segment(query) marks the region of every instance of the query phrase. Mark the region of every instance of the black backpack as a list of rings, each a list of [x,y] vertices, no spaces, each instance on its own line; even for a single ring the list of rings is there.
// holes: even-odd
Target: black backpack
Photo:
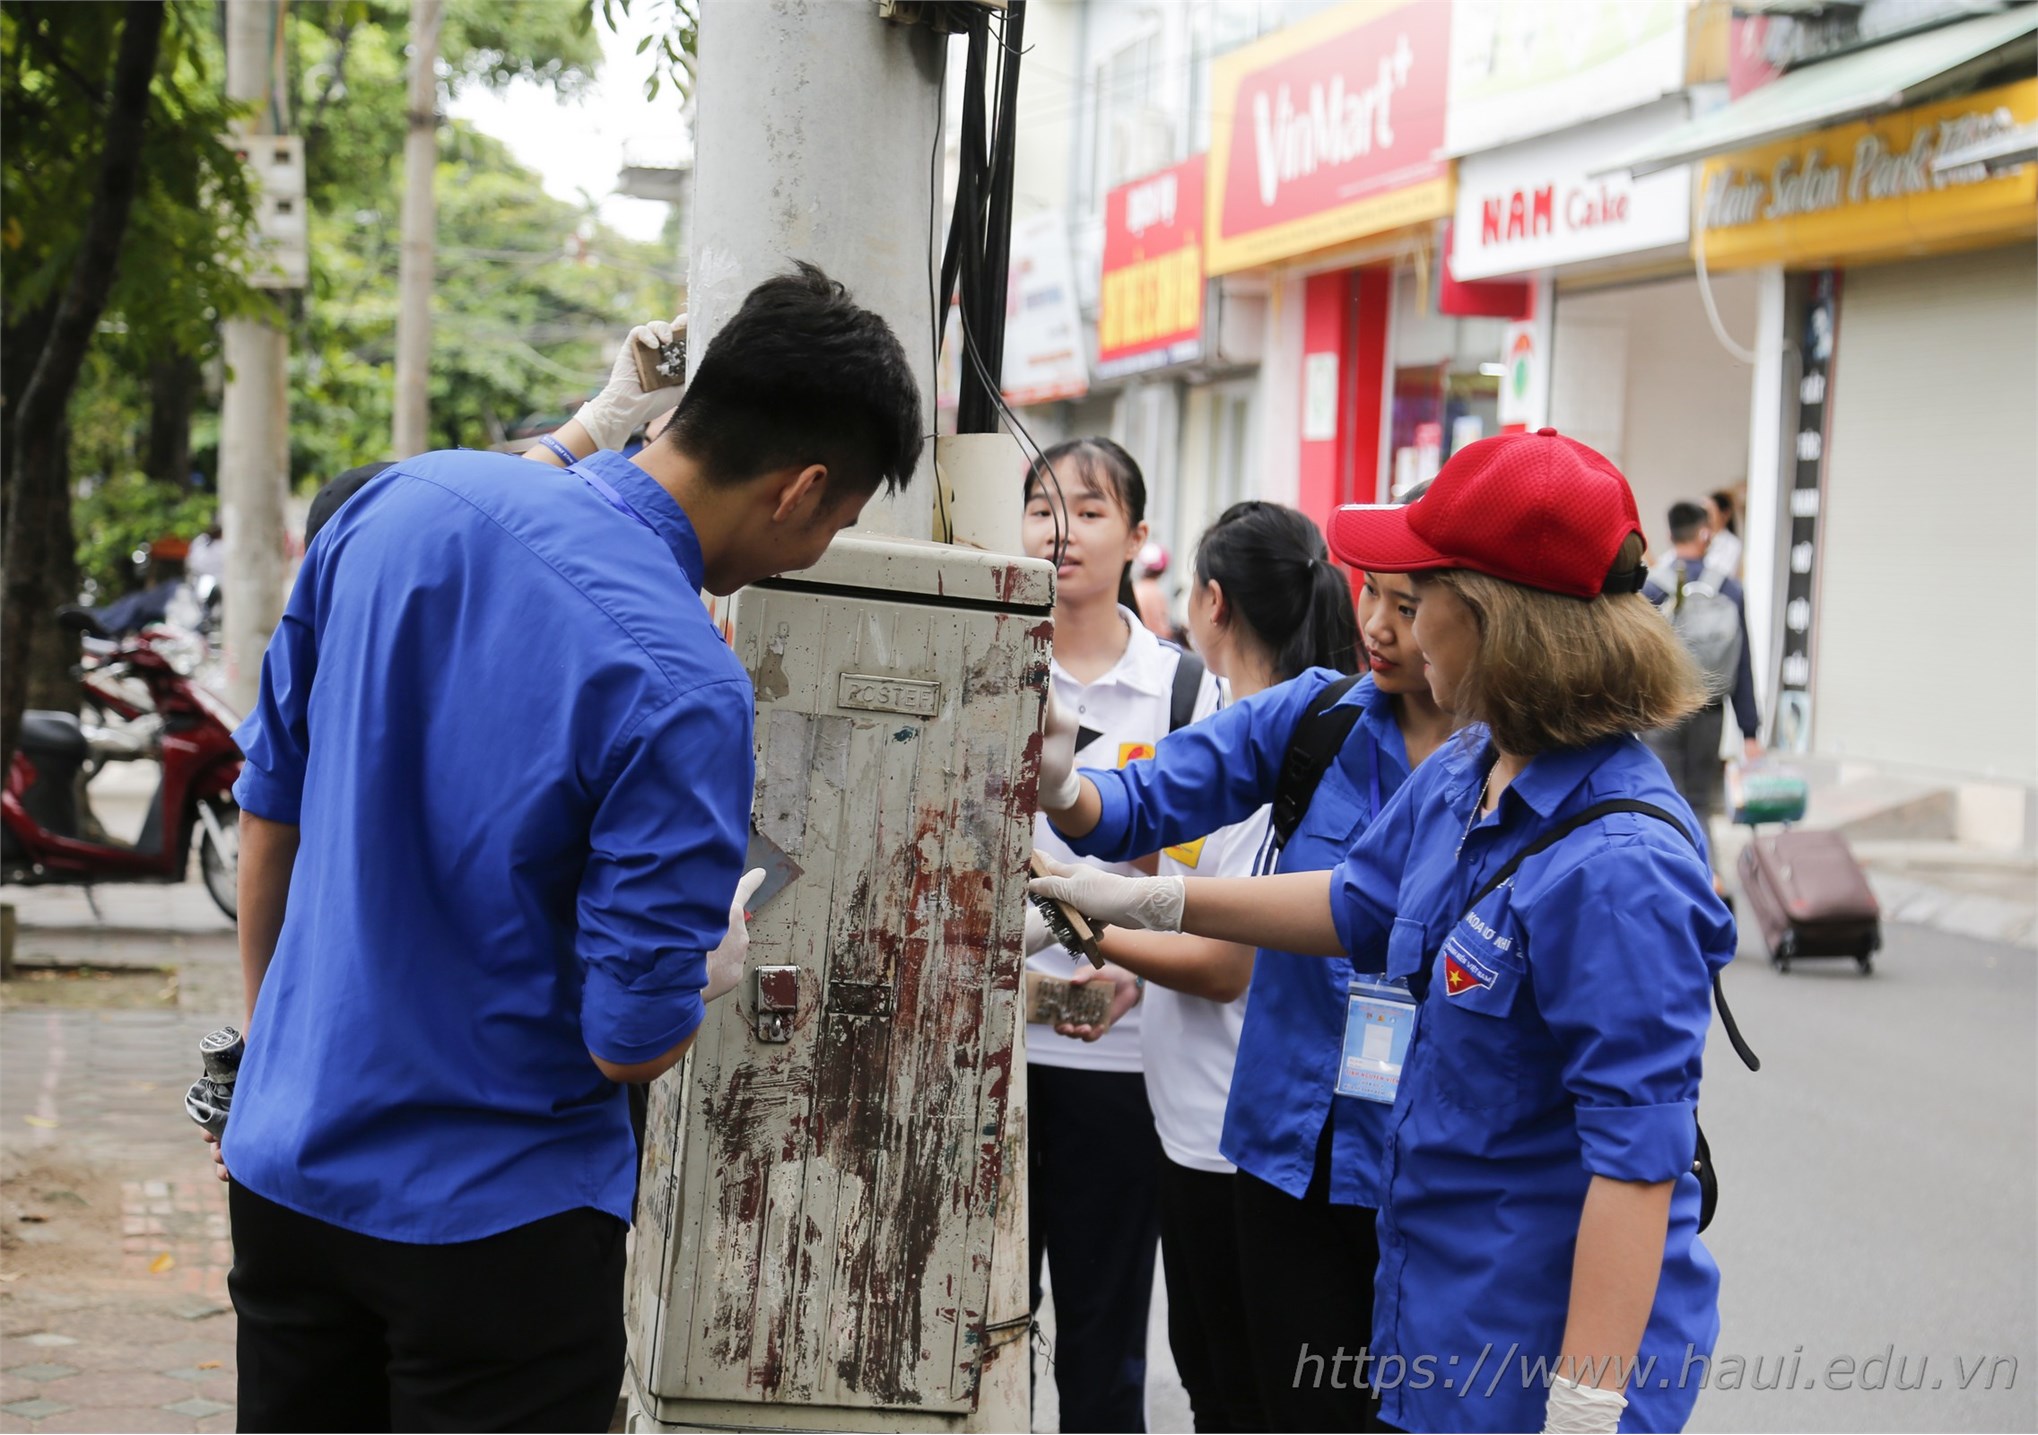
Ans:
[[[1302,715],[1292,733],[1277,781],[1271,816],[1275,852],[1284,847],[1300,823],[1325,772],[1341,750],[1361,713],[1358,704],[1338,705],[1340,701],[1360,680],[1360,675],[1344,675],[1323,688]]]
[[[1201,683],[1206,670],[1204,662],[1197,656],[1184,650],[1181,654],[1175,671],[1171,693],[1168,731],[1171,733],[1193,722]]]

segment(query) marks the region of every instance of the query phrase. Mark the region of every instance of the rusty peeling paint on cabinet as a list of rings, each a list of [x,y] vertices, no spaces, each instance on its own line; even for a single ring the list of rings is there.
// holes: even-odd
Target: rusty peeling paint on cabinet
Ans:
[[[752,923],[751,964],[797,967],[798,1002],[785,1043],[755,1039],[748,986],[713,1008],[684,1070],[654,1087],[630,1295],[632,1358],[640,1386],[676,1412],[684,1402],[764,1402],[964,1416],[975,1406],[993,1297],[994,1229],[1023,1256],[1023,1228],[998,1216],[1015,1199],[1005,1162],[1023,1151],[1011,1102],[1023,908],[1050,629],[1041,610],[943,607],[901,585],[861,600],[785,582],[745,591],[736,608],[737,645],[758,678],[756,827],[805,869]],[[899,714],[836,706],[844,672],[939,686],[938,711],[901,722]],[[1037,591],[1008,575],[996,592]]]

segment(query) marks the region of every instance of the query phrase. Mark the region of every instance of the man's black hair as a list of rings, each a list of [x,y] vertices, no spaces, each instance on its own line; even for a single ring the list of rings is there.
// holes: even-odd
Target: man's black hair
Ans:
[[[883,317],[854,303],[846,288],[809,262],[797,261],[794,272],[761,282],[716,335],[692,374],[667,434],[675,447],[699,464],[711,482],[736,483],[785,468],[822,464],[847,490],[869,494],[882,483],[889,494],[909,484],[923,445],[921,396],[903,348]]]
[[[1694,540],[1708,521],[1708,516],[1702,506],[1689,501],[1678,501],[1671,506],[1668,515],[1668,522],[1673,543],[1682,543]]]
[[[322,487],[313,498],[307,518],[304,540],[307,548],[317,534],[349,498],[372,479],[393,465],[393,461],[379,461],[346,470]]]

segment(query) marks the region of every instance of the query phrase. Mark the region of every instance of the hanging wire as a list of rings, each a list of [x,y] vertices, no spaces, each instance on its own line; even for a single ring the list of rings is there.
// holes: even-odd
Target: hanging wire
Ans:
[[[1712,289],[1706,255],[1706,238],[1703,216],[1705,207],[1700,205],[1699,233],[1694,248],[1698,285],[1704,309],[1716,339],[1730,355],[1745,364],[1756,365],[1760,357],[1755,351],[1743,347],[1729,335],[1719,315]]]
[[[930,372],[936,391],[936,433],[930,438],[939,453],[939,394],[941,362],[941,344],[944,316],[937,294],[938,283],[939,209],[941,194],[941,164],[945,123],[947,65],[944,57],[938,84],[936,119],[929,163],[929,203],[926,233],[929,247],[927,273],[930,307]],[[934,481],[937,503],[937,518],[942,527],[942,542],[954,543],[954,524],[946,485],[937,460],[934,467]]]
[[[985,207],[997,149],[996,137],[1004,126],[1016,123],[1016,116],[996,114],[988,143],[982,131],[982,88],[966,99],[958,156],[966,171],[958,185],[947,247],[973,262],[957,265],[959,281],[979,272],[984,246]],[[1050,506],[1054,531],[1053,560],[1058,568],[1067,552],[1066,495],[1058,475],[1043,450],[1003,396],[1001,384],[992,379],[969,322],[970,303],[955,304],[964,358],[1001,418],[1018,441],[1031,469],[1052,483],[1056,500]],[[930,159],[929,261],[932,339],[938,376],[941,337],[953,293],[937,293],[941,282],[934,278],[933,232],[939,204],[938,158],[941,152],[938,138]],[[999,81],[1010,49],[1002,16],[996,32]],[[970,32],[972,50],[990,39],[989,21],[980,21],[984,28]],[[937,494],[952,541],[952,530],[937,469]],[[940,272],[947,278],[949,255],[944,254]],[[946,71],[944,67],[942,90],[944,115]]]

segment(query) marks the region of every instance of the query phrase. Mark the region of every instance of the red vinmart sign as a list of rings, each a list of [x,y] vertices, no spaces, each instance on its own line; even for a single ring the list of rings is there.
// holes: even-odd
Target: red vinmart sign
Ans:
[[[1204,281],[1202,258],[1205,157],[1198,155],[1183,163],[1112,189],[1107,198],[1098,321],[1098,371],[1107,377],[1201,357]]]
[[[1218,177],[1209,205],[1208,272],[1224,273],[1309,252],[1446,214],[1451,202],[1450,163],[1434,156],[1443,145],[1451,6],[1447,0],[1357,0],[1213,61],[1213,171]]]

